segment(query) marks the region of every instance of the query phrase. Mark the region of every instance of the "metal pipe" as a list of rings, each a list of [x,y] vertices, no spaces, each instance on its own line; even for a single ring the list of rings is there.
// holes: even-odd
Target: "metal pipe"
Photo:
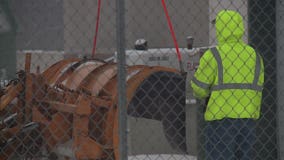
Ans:
[[[117,0],[116,3],[116,8],[117,12],[116,17],[116,24],[117,46],[117,51],[118,61],[117,65],[118,69],[118,85],[117,83],[118,91],[118,99],[119,119],[119,130],[118,128],[119,134],[119,160],[126,160],[127,158],[127,126],[126,105],[126,70],[125,49],[125,1],[123,0]]]
[[[277,78],[277,112],[278,130],[278,134],[277,139],[279,151],[278,152],[278,158],[283,160],[284,156],[284,127],[282,127],[284,120],[284,101],[283,96],[284,98],[283,89],[284,91],[284,86],[282,82],[283,80],[284,58],[283,54],[284,48],[283,49],[284,41],[283,35],[284,25],[283,19],[284,13],[284,2],[281,0],[277,0],[276,3],[276,36],[277,54],[276,52],[277,59],[276,57],[277,63],[277,69],[276,67],[277,74],[276,72]]]

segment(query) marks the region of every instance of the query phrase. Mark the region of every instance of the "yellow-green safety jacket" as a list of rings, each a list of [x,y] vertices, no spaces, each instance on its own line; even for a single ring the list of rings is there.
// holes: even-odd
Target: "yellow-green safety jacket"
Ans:
[[[260,115],[261,103],[264,78],[264,66],[262,58],[259,54],[257,54],[253,48],[243,42],[242,37],[244,34],[244,26],[242,18],[240,14],[234,11],[228,10],[223,10],[217,14],[215,24],[216,30],[216,34],[218,42],[217,46],[206,51],[200,60],[200,64],[191,81],[191,86],[193,90],[194,94],[197,98],[205,98],[210,96],[206,109],[204,117],[206,121],[219,120],[225,118],[249,118],[258,119]]]

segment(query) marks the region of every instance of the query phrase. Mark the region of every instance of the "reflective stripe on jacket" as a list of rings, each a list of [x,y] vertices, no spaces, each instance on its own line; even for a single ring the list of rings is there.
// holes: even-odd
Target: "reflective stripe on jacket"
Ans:
[[[218,13],[216,20],[216,33],[218,41],[218,46],[206,51],[204,55],[201,57],[199,66],[191,83],[194,94],[197,98],[205,98],[210,96],[205,113],[205,120],[209,121],[227,118],[251,118],[258,119],[260,115],[260,110],[264,77],[264,70],[263,61],[260,55],[256,53],[254,49],[241,40],[244,33],[242,18],[237,12],[225,10]]]

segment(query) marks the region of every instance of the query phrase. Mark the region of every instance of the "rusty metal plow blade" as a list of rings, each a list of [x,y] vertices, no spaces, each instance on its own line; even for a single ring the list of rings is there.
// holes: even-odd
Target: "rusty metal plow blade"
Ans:
[[[0,107],[2,119],[0,125],[1,148],[0,159],[7,159],[14,154],[21,154],[25,157],[35,157],[42,153],[41,148],[45,148],[50,156],[54,156],[67,147],[69,151],[61,154],[78,159],[99,159],[108,158],[118,159],[118,130],[117,83],[117,67],[115,63],[108,63],[101,61],[90,59],[65,59],[54,64],[42,73],[30,73],[27,71],[21,74],[18,82],[9,84],[1,93],[1,103]],[[184,112],[183,108],[185,100],[185,82],[184,78],[177,70],[164,67],[152,67],[140,65],[127,67],[127,100],[128,114],[131,116],[148,118],[162,121],[166,136],[170,142],[170,144],[178,150],[185,152],[186,148],[184,139],[185,132],[183,118],[179,120],[174,120],[178,116],[184,117]],[[145,91],[149,86],[149,82],[152,88],[158,93],[151,99],[146,100],[142,98],[141,102],[137,103],[137,99],[141,96],[141,91]],[[170,117],[172,123],[165,119],[167,113],[162,108],[174,104],[179,104],[174,109],[177,115]],[[176,83],[180,84],[173,92],[174,99],[160,87],[168,87]],[[143,105],[145,101],[156,101],[157,98],[164,103],[149,106]],[[144,110],[152,110],[154,116],[148,115],[141,112]],[[177,123],[179,127],[175,131],[171,130]],[[151,94],[150,90],[143,94]],[[159,80],[159,85],[153,81]],[[159,111],[154,113],[154,109]]]

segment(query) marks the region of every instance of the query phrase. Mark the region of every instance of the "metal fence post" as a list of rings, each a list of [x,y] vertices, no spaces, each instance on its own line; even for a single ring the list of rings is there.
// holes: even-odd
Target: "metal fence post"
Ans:
[[[116,3],[116,8],[117,12],[116,17],[116,23],[117,27],[116,28],[117,42],[118,70],[118,98],[119,118],[119,159],[122,160],[127,160],[127,127],[126,106],[126,82],[125,53],[125,16],[125,10],[124,9],[125,5],[124,0],[117,0]]]
[[[276,134],[277,126],[277,117],[275,116],[277,112],[277,108],[276,97],[277,93],[276,88],[277,76],[275,71],[276,69],[276,26],[275,24],[276,22],[275,16],[276,0],[258,1],[249,0],[248,3],[248,15],[249,43],[263,56],[265,68],[265,81],[263,93],[262,114],[261,118],[258,122],[257,133],[257,139],[256,145],[257,157],[263,160],[270,159],[278,159],[277,154],[278,150],[277,146],[272,144],[277,144],[277,138]],[[266,127],[269,122],[269,131]],[[266,137],[270,136],[269,141]],[[270,21],[266,21],[267,18]]]
[[[281,124],[282,124],[284,123],[284,101],[282,97],[284,96],[283,94],[284,86],[281,82],[283,79],[283,74],[281,74],[283,71],[284,66],[283,65],[284,56],[283,55],[283,45],[284,41],[283,36],[283,29],[284,25],[283,21],[284,11],[284,4],[281,0],[277,0],[276,3],[276,31],[277,51],[277,74],[277,101],[277,108],[278,112],[277,116],[278,124],[278,140],[277,138],[279,150],[278,153],[278,159],[283,159],[284,157],[284,126],[283,128]]]

